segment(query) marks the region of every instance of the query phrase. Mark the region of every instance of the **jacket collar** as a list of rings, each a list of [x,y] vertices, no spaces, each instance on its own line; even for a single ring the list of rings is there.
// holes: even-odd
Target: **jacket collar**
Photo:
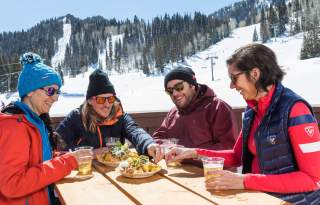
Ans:
[[[273,86],[275,87],[274,90],[273,95],[271,95],[271,99],[269,103],[269,106],[265,107],[266,111],[264,116],[268,116],[275,108],[275,107],[278,103],[282,93],[284,89],[283,85],[279,82],[278,82]],[[254,108],[249,105],[249,102],[248,105],[245,111],[245,115],[246,115],[254,111]]]
[[[272,85],[271,89],[268,92],[266,96],[261,97],[258,101],[254,100],[247,100],[247,103],[249,107],[257,113],[264,114],[268,108],[271,102],[273,95],[275,91],[275,85]]]
[[[112,125],[116,123],[123,114],[123,110],[121,105],[117,106],[116,107],[116,112],[114,116],[110,119],[105,120],[102,122],[98,124],[98,126],[107,125]]]

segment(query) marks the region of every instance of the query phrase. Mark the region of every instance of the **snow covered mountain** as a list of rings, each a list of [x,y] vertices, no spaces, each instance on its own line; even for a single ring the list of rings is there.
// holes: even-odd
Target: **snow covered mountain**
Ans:
[[[196,73],[197,81],[200,83],[206,84],[213,88],[219,97],[234,107],[245,106],[245,102],[239,93],[229,88],[230,82],[227,72],[225,61],[232,53],[236,49],[244,45],[252,42],[252,37],[254,28],[259,29],[259,24],[240,28],[234,30],[229,38],[223,40],[203,51],[197,53],[186,60],[186,64],[190,65]],[[284,78],[283,84],[292,89],[302,96],[312,104],[316,104],[320,105],[320,96],[317,90],[320,86],[319,80],[320,72],[320,58],[315,58],[307,60],[299,60],[299,55],[301,48],[304,34],[300,33],[289,37],[285,36],[274,38],[270,42],[265,45],[271,48],[277,55],[279,64],[281,65],[287,74]],[[127,74],[114,74],[110,75],[110,80],[114,85],[117,93],[123,104],[125,111],[129,112],[146,111],[165,111],[170,109],[173,105],[169,97],[164,91],[164,87],[163,82],[164,76],[153,76],[147,77],[141,72],[132,72]],[[90,68],[88,72],[78,75],[74,78],[65,78],[65,84],[62,88],[62,93],[57,103],[55,103],[51,110],[51,114],[58,115],[64,115],[81,104],[85,100],[85,96],[88,83],[88,77],[94,68]],[[18,97],[17,93],[10,95],[0,95],[1,99],[7,103]],[[210,56],[215,56],[214,61],[214,81],[212,81]]]
[[[234,107],[245,106],[245,103],[240,94],[229,88],[230,82],[227,72],[225,61],[232,53],[233,51],[241,46],[252,42],[252,37],[254,28],[259,29],[259,24],[237,29],[233,31],[230,37],[223,40],[205,50],[194,55],[185,61],[192,67],[196,74],[198,82],[206,84],[213,88],[219,97]],[[302,96],[312,104],[320,104],[320,95],[316,92],[320,85],[319,81],[320,71],[320,58],[315,58],[307,60],[299,60],[299,55],[302,44],[303,34],[301,33],[294,36],[277,38],[266,44],[264,44],[274,50],[278,58],[278,62],[283,68],[287,74],[284,78],[283,84],[292,89]],[[132,72],[127,74],[113,74],[109,77],[115,88],[117,93],[123,104],[125,111],[129,112],[169,110],[173,105],[169,97],[164,91],[163,76],[146,77],[142,72]],[[94,68],[92,68],[86,73],[78,75],[74,78],[65,78],[65,84],[62,88],[62,93],[57,103],[55,103],[51,110],[51,114],[56,115],[64,115],[81,104],[85,99],[85,95],[88,83],[88,77]],[[210,56],[217,56],[214,59],[214,81],[212,81]],[[2,95],[1,98],[6,102],[13,100],[18,94],[14,94],[10,96]]]

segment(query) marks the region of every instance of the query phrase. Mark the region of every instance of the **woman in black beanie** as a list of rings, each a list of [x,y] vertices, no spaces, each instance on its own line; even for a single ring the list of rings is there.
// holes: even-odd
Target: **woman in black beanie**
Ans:
[[[75,148],[81,146],[91,146],[97,149],[104,147],[108,138],[113,137],[118,138],[123,144],[126,138],[135,146],[139,154],[147,154],[152,157],[156,161],[160,160],[161,157],[159,145],[154,142],[153,138],[140,127],[137,124],[127,113],[124,113],[120,100],[116,96],[115,90],[106,73],[99,69],[96,69],[90,76],[85,102],[78,108],[71,111],[59,125],[55,132],[58,143],[58,149],[61,151]]]

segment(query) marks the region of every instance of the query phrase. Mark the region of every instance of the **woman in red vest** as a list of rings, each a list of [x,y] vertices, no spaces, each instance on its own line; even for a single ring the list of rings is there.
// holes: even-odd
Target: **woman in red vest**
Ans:
[[[320,136],[317,121],[310,105],[301,97],[281,84],[284,73],[277,63],[276,56],[272,50],[261,44],[250,44],[236,50],[227,61],[229,75],[231,80],[230,87],[237,90],[248,103],[243,116],[243,126],[239,137],[233,149],[220,151],[199,149],[175,148],[165,158],[170,161],[207,156],[221,157],[225,158],[225,166],[243,166],[242,174],[224,170],[212,172],[222,176],[206,180],[206,189],[213,190],[244,189],[264,191],[282,199],[299,205],[320,204]]]

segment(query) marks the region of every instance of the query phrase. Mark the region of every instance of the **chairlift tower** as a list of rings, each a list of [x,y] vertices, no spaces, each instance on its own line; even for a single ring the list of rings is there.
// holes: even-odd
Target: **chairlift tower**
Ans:
[[[208,60],[210,57],[211,63],[211,71],[212,81],[214,81],[214,75],[213,68],[215,64],[214,60],[212,59],[216,59],[219,57],[214,54],[209,54],[207,58]]]

